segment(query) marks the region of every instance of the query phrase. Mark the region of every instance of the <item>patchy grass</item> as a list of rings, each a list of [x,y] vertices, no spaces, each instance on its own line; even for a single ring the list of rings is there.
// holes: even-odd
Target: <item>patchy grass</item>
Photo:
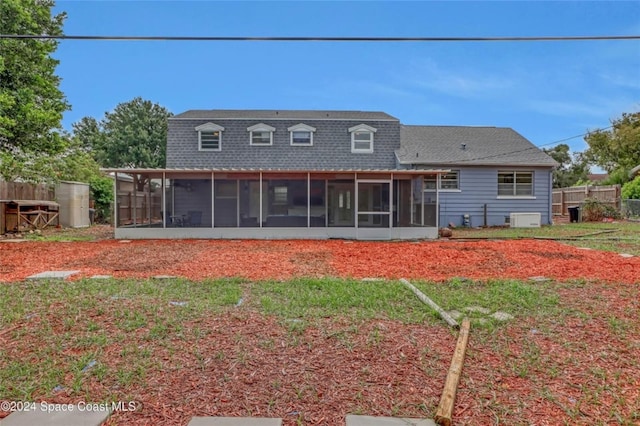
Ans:
[[[550,283],[533,283],[514,280],[491,280],[487,282],[456,278],[440,284],[427,282],[413,283],[417,287],[443,309],[449,311],[455,310],[470,318],[475,327],[493,329],[502,323],[489,316],[498,311],[505,312],[517,318],[524,318],[535,317],[540,318],[550,316],[557,312],[558,297]],[[438,319],[438,314],[432,311],[431,316]],[[488,313],[483,312],[474,308],[486,309]]]
[[[624,221],[607,223],[593,222],[561,224],[550,226],[543,226],[539,228],[515,228],[503,227],[481,228],[456,228],[453,232],[454,238],[509,239],[544,238],[558,239],[567,244],[579,247],[584,247],[599,250],[640,255],[640,222]]]
[[[93,225],[93,226],[81,228],[62,228],[50,227],[43,229],[38,232],[27,232],[23,233],[24,238],[32,241],[45,242],[78,242],[104,240],[113,238],[113,228],[108,225]]]
[[[398,282],[331,279],[296,279],[291,281],[281,282],[267,282],[254,285],[250,289],[256,308],[267,314],[287,319],[303,319],[324,318],[336,316],[345,316],[360,320],[387,318],[408,323],[418,323],[424,321],[427,314],[417,299]]]
[[[258,282],[231,280],[188,281],[183,279],[44,281],[4,284],[0,299],[0,400],[97,401],[142,401],[145,409],[139,413],[113,413],[108,425],[133,424],[187,423],[193,415],[246,415],[286,418],[285,424],[339,424],[347,413],[408,417],[433,417],[456,341],[456,334],[398,281],[367,282],[342,279],[304,279]],[[411,281],[446,310],[477,306],[514,315],[513,321],[497,322],[478,312],[469,312],[473,325],[453,419],[459,424],[536,424],[546,420],[553,424],[637,424],[640,419],[640,284],[617,284],[580,280],[561,283],[508,280],[476,281],[455,278],[445,282]]]

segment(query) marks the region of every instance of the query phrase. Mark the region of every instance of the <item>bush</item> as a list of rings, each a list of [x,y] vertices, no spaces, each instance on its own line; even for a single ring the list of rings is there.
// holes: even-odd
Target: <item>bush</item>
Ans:
[[[622,199],[640,199],[640,175],[633,180],[626,183],[622,186]]]
[[[588,222],[591,221],[601,221],[606,218],[615,219],[621,219],[621,214],[617,209],[596,199],[588,198],[583,201],[581,206],[582,212],[582,221]]]
[[[95,223],[106,223],[110,222],[111,212],[111,207],[113,200],[113,181],[111,178],[104,176],[98,176],[90,179],[90,189],[92,197],[94,201],[95,211]]]

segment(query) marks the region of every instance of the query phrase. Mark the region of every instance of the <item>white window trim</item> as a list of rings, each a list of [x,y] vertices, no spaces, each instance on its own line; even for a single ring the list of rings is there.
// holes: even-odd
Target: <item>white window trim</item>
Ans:
[[[303,123],[299,123],[299,124],[292,126],[287,129],[290,133],[290,146],[313,146],[313,136],[316,129],[315,127],[309,126]],[[293,134],[294,132],[298,132],[300,131],[305,131],[310,133],[310,143],[294,143]]]
[[[531,185],[531,195],[518,195],[514,194],[506,195],[502,195],[498,194],[496,198],[497,199],[536,199],[535,192],[535,172],[531,170],[498,170],[496,177],[496,183],[498,183],[498,178],[501,173],[512,173],[517,175],[517,173],[530,173],[532,178]],[[514,179],[514,186],[516,183]]]
[[[513,196],[499,195],[501,196],[497,196],[496,199],[510,199],[515,200],[513,199],[531,200],[535,200],[536,198],[536,196],[524,196],[526,195],[518,196]]]
[[[258,124],[254,125],[247,128],[247,131],[250,132],[250,136],[249,141],[251,146],[273,146],[273,134],[276,130],[274,127],[261,123]],[[270,140],[268,144],[253,144],[253,131],[260,132],[269,132],[270,136]]]
[[[439,183],[439,190],[442,192],[462,192],[460,186],[460,170],[449,170],[451,171],[440,176]],[[457,188],[442,188],[443,183],[444,181],[443,179],[445,175],[451,173],[455,173],[457,178],[456,180],[457,184]]]
[[[214,123],[209,122],[198,126],[194,128],[198,133],[198,151],[222,151],[222,132],[224,131],[224,127],[218,125]],[[201,137],[203,131],[219,131],[219,141],[217,149],[211,148],[202,148],[202,144]]]
[[[352,127],[347,130],[351,133],[351,153],[374,153],[374,135],[377,131],[377,129],[367,125],[365,123]],[[371,138],[370,139],[370,148],[366,149],[355,149],[355,134],[358,132],[366,132],[370,133]]]

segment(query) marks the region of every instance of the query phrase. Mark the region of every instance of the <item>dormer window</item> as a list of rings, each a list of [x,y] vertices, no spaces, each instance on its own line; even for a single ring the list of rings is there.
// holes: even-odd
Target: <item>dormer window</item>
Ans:
[[[316,130],[316,128],[300,123],[300,124],[287,128],[290,133],[290,145],[295,146],[313,146],[313,134]]]
[[[250,132],[250,145],[255,146],[269,146],[273,144],[273,133],[276,129],[263,123],[259,123],[246,129]]]
[[[221,151],[222,133],[225,129],[221,126],[217,125],[213,123],[208,123],[195,127],[195,129],[198,133],[198,147],[199,151]]]
[[[362,125],[355,126],[348,129],[351,134],[351,153],[373,153],[374,134],[378,130],[374,128],[365,124],[360,124]]]

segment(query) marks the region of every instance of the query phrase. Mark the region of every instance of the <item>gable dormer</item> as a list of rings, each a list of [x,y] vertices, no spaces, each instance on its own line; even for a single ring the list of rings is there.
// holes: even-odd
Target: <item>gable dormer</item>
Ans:
[[[269,146],[273,145],[273,133],[277,130],[273,127],[262,123],[260,123],[253,126],[248,127],[247,130],[250,134],[250,145],[255,146]]]
[[[313,146],[313,135],[317,128],[305,124],[301,123],[296,125],[292,126],[287,129],[290,133],[290,146]]]
[[[354,126],[348,129],[351,134],[351,153],[374,153],[374,135],[377,131],[377,129],[365,124],[359,124],[361,125]]]
[[[222,137],[222,131],[224,131],[224,127],[218,125],[210,122],[196,127],[195,129],[198,133],[198,151],[221,151]]]

